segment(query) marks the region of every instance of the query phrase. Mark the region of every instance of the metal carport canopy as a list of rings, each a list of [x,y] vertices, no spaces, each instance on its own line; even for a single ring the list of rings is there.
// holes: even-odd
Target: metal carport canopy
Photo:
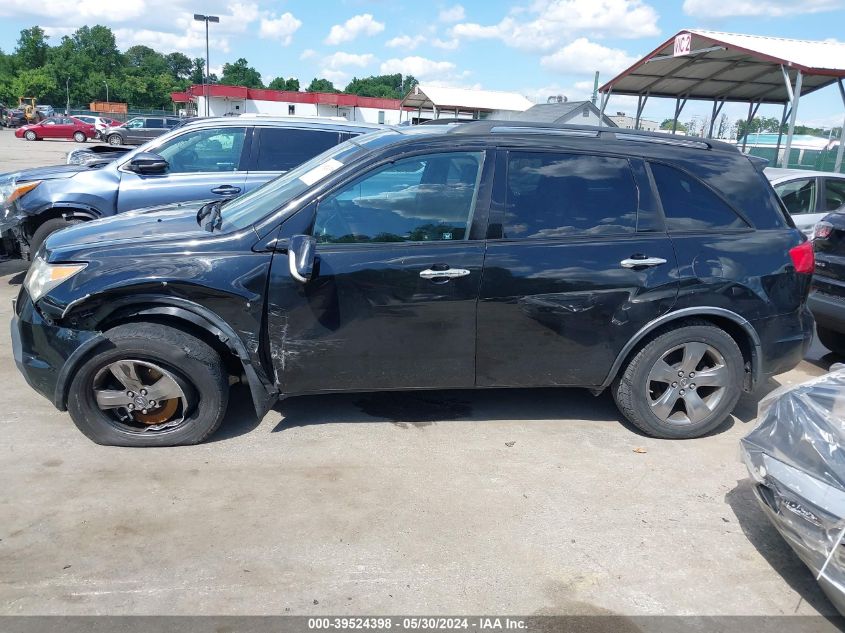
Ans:
[[[691,29],[684,29],[601,87],[603,112],[610,94],[639,96],[637,124],[647,100],[650,96],[676,98],[675,122],[688,99],[713,101],[710,136],[713,122],[724,102],[748,102],[750,119],[761,103],[785,105],[782,121],[786,122],[788,106],[792,106],[787,144],[789,150],[799,97],[837,82],[845,105],[845,91],[841,80],[845,75],[845,44],[832,41],[809,41]]]

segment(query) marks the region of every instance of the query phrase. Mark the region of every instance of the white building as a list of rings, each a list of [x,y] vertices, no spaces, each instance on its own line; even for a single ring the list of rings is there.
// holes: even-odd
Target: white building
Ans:
[[[305,117],[343,117],[350,121],[395,125],[400,123],[400,100],[364,97],[349,94],[284,91],[213,84],[208,86],[193,85],[184,93],[172,93],[171,97],[176,104],[185,104],[188,110],[199,115],[206,115],[206,99],[208,101],[208,116],[227,116],[245,114],[256,114]]]
[[[518,93],[442,87],[419,84],[401,101],[403,120],[415,123],[436,119],[509,119],[514,115],[525,111],[534,106],[533,102]]]
[[[615,116],[608,117],[620,128],[629,129],[636,129],[636,121],[635,117],[628,116],[625,112],[617,112]],[[651,120],[641,118],[639,122],[639,127],[638,129],[651,132],[659,131],[660,125],[658,122]]]

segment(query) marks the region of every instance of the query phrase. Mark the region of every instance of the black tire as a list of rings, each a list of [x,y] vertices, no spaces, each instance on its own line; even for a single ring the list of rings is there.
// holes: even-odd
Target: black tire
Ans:
[[[73,138],[76,142],[80,143],[84,143],[87,139],[86,135],[82,132],[77,131],[73,134]]]
[[[822,345],[832,352],[841,356],[845,356],[845,334],[817,325],[816,328],[818,338]]]
[[[118,134],[110,134],[107,138],[109,145],[116,146],[122,144],[122,137]]]
[[[52,218],[41,224],[34,232],[30,240],[30,257],[34,256],[43,243],[53,233],[83,221],[79,219]]]
[[[206,343],[180,330],[164,325],[149,323],[134,323],[117,326],[105,333],[106,341],[90,355],[76,372],[70,385],[67,406],[74,423],[87,437],[98,444],[135,447],[190,445],[202,442],[217,430],[225,415],[229,394],[229,381],[219,355]],[[130,429],[115,420],[112,415],[99,408],[94,393],[94,381],[99,372],[112,363],[129,358],[150,362],[167,370],[190,390],[192,402],[182,421],[172,428],[144,432]]]
[[[34,141],[38,139],[37,135],[34,131],[30,130],[29,130],[24,133],[24,138],[29,141]]]
[[[699,437],[720,426],[732,411],[741,394],[744,375],[744,359],[736,341],[725,331],[705,321],[694,321],[660,334],[641,347],[627,363],[615,380],[612,389],[615,401],[622,414],[639,429],[650,436],[667,439],[685,439]],[[686,400],[679,405],[681,410],[672,416],[690,416],[687,422],[678,422],[661,418],[652,409],[653,383],[650,379],[651,372],[665,355],[685,345],[701,343],[708,346],[723,358],[725,386],[706,417],[692,422],[693,415],[686,413]],[[697,386],[691,381],[693,394],[715,393],[716,388]],[[692,381],[696,380],[685,375],[683,380]],[[684,385],[678,384],[677,389],[682,389]]]

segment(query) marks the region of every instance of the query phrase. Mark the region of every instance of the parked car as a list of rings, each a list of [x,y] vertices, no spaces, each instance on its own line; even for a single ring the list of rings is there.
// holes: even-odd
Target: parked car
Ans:
[[[348,141],[236,200],[164,207],[75,226],[50,237],[33,262],[16,305],[13,329],[16,362],[32,386],[69,414],[85,435],[102,444],[154,446],[201,442],[217,429],[226,410],[230,376],[244,376],[260,418],[279,397],[319,392],[500,387],[585,387],[596,393],[609,388],[624,416],[647,434],[667,438],[694,438],[715,429],[728,417],[742,391],[799,363],[810,340],[813,322],[805,304],[814,260],[811,245],[786,215],[756,162],[723,143],[620,130],[486,121],[458,125],[389,129]]]
[[[51,117],[55,115],[55,111],[52,105],[41,104],[36,106],[36,110],[40,117],[44,118]]]
[[[181,120],[177,117],[145,116],[131,118],[125,123],[115,127],[108,127],[100,132],[100,137],[111,145],[140,145],[146,143],[152,139],[162,135],[179,124]]]
[[[23,110],[15,108],[16,109],[8,109],[4,119],[4,126],[11,128],[16,128],[21,126],[27,124],[25,113]]]
[[[37,123],[24,125],[15,130],[15,136],[31,141],[47,139],[62,139],[73,140],[81,143],[96,136],[96,131],[93,126],[73,117],[58,116],[45,119]]]
[[[767,396],[759,405],[758,426],[741,442],[743,459],[752,478],[755,493],[761,508],[778,531],[809,569],[840,614],[845,615],[845,552],[842,546],[845,521],[845,460],[842,449],[845,444],[845,369],[838,369],[800,385],[786,386]]]
[[[815,251],[815,272],[813,278],[813,285],[808,304],[815,318],[817,334],[821,343],[830,350],[840,355],[845,355],[845,214],[839,213],[826,214],[816,226],[813,243]]]
[[[766,168],[764,172],[785,205],[798,228],[811,238],[813,237],[813,228],[827,213],[845,208],[845,174],[795,169]]]
[[[11,232],[20,254],[28,259],[49,234],[72,224],[153,205],[197,200],[226,199],[251,191],[259,185],[349,138],[381,128],[369,124],[286,117],[245,121],[231,118],[203,119],[176,129],[104,166],[95,160],[93,165],[66,165],[27,170],[0,176],[0,233],[7,235]]]
[[[70,165],[84,165],[89,166],[93,164],[106,164],[124,155],[132,149],[130,148],[121,146],[99,145],[93,145],[87,147],[79,148],[69,151],[66,156],[66,163]]]

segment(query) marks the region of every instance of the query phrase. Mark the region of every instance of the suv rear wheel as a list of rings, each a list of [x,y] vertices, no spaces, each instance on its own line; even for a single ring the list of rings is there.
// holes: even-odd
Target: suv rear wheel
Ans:
[[[669,439],[681,439],[698,437],[718,427],[732,411],[740,395],[744,372],[744,361],[741,351],[732,337],[721,329],[707,322],[698,321],[661,334],[642,347],[631,359],[613,385],[613,395],[619,409],[630,422],[649,435]]]
[[[122,144],[122,137],[118,134],[111,134],[106,138],[109,144],[114,146]]]
[[[133,323],[118,326],[104,333],[106,340],[78,369],[70,386],[67,406],[74,423],[87,437],[99,444],[137,447],[185,445],[199,443],[211,435],[219,426],[227,408],[229,388],[228,378],[219,355],[204,342],[180,330],[164,325],[149,323]]]

